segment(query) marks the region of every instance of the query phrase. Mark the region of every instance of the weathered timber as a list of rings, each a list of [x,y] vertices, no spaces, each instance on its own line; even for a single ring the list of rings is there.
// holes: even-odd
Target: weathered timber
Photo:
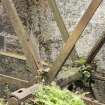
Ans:
[[[95,57],[102,47],[104,45],[105,41],[105,32],[103,32],[103,35],[98,39],[93,47],[90,52],[86,60],[87,63],[91,63]]]
[[[47,75],[48,79],[47,77],[47,82],[51,83],[49,82],[53,81],[57,74],[60,70],[62,66],[65,62],[68,57],[71,53],[77,41],[84,30],[88,24],[90,20],[93,16],[95,12],[99,6],[102,1],[103,0],[92,0],[92,1],[87,10],[77,25],[75,29],[72,33],[67,41],[64,46],[56,60],[53,64],[50,70]]]
[[[26,60],[26,57],[24,55],[11,52],[8,52],[0,51],[0,55],[3,56],[9,57],[22,60]]]
[[[0,74],[0,83],[4,83],[2,84],[7,83],[14,85],[15,85],[19,88],[31,86],[29,85],[29,81],[24,80],[17,78],[11,77],[6,75]]]
[[[99,101],[91,99],[91,98],[86,97],[82,97],[82,101],[83,99],[86,104],[87,105],[105,105],[105,104],[99,102]]]
[[[27,60],[25,56],[22,54],[20,54],[12,52],[6,52],[8,51],[4,52],[6,51],[0,51],[0,56],[11,57],[12,58],[21,60],[26,61]],[[51,66],[51,65],[44,61],[40,61],[43,66],[47,66],[47,67]]]
[[[49,5],[52,11],[57,24],[61,33],[62,37],[62,38],[64,42],[67,41],[67,40],[69,36],[69,34],[67,30],[63,20],[61,16],[58,8],[57,7],[55,0],[48,0]]]
[[[49,5],[53,13],[54,18],[61,33],[61,36],[64,42],[66,42],[69,37],[70,33],[68,32],[63,20],[62,16],[61,16],[58,8],[55,0],[48,0]],[[74,50],[76,49],[74,49],[71,54],[71,55],[75,55],[75,58],[79,57],[78,56],[76,51]],[[71,59],[74,60],[74,56],[71,56]],[[70,58],[69,57],[69,59],[70,59]]]
[[[33,68],[32,71],[35,75],[38,75],[39,74],[38,70],[43,68],[42,67],[42,66],[38,58],[38,55],[36,49],[35,51],[35,47],[33,47],[32,43],[28,34],[24,28],[24,27],[17,13],[16,9],[12,0],[2,0],[2,3],[8,15],[8,16],[10,19],[14,29],[18,37],[23,49],[23,51],[28,61],[32,67]]]

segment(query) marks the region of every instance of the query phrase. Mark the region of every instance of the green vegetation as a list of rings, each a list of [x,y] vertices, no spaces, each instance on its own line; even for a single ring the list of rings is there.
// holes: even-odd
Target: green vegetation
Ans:
[[[73,61],[73,66],[79,68],[80,70],[81,76],[80,80],[81,80],[82,83],[83,81],[84,86],[90,87],[89,86],[91,79],[91,72],[92,72],[94,68],[93,69],[92,65],[86,63],[86,60],[82,57],[78,59],[74,62]]]
[[[0,105],[7,105],[5,101],[5,100],[0,98]]]
[[[80,96],[75,95],[69,91],[67,90],[61,90],[59,87],[55,86],[44,86],[40,89],[38,89],[40,90],[36,92],[32,95],[35,96],[35,100],[34,105],[86,105],[84,103],[80,98]]]

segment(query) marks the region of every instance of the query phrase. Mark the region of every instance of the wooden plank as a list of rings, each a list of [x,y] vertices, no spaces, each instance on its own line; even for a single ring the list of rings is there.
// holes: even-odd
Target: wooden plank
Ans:
[[[25,56],[21,54],[19,54],[12,52],[8,52],[0,51],[0,55],[5,57],[9,57],[21,60],[26,61],[27,60]],[[48,63],[44,61],[40,61],[43,66],[44,66],[50,67],[50,63],[49,65]]]
[[[60,14],[60,13],[55,0],[48,0],[49,5],[53,13],[54,18],[61,33],[61,36],[64,42],[66,42],[69,37],[70,33],[68,32],[62,17]],[[75,50],[74,48],[71,54],[72,56],[68,59],[70,59],[71,57],[72,61],[77,58],[78,58],[78,55],[76,51]],[[74,56],[75,56],[75,57],[74,58]]]
[[[26,57],[24,55],[11,52],[8,52],[0,51],[0,55],[3,56],[9,57],[22,60],[26,60]]]
[[[61,16],[58,8],[57,7],[55,0],[48,0],[49,5],[52,11],[57,24],[61,33],[62,37],[62,39],[65,41],[63,42],[67,41],[67,40],[69,36],[69,34],[67,30],[63,20]]]
[[[83,99],[86,104],[87,105],[105,105],[105,104],[91,98],[87,97],[82,97],[82,101]]]
[[[100,37],[96,42],[95,44],[89,53],[89,54],[86,59],[87,64],[88,63],[91,63],[95,57],[102,47],[104,45],[105,41],[105,33],[104,31],[102,36],[100,36]]]
[[[17,13],[16,9],[12,0],[2,0],[2,3],[7,13],[9,18],[10,18],[11,22],[16,33],[22,46],[24,53],[28,61],[32,67],[32,69],[33,67],[32,72],[36,74],[34,75],[38,75],[39,71],[38,73],[38,69],[42,69],[42,66],[38,58],[38,55],[34,47],[33,46],[31,40],[30,42],[30,38],[29,36],[24,28],[24,27]]]
[[[50,69],[50,70],[47,75],[48,79],[47,77],[47,82],[51,83],[49,82],[53,81],[57,74],[60,70],[62,66],[65,62],[68,57],[71,53],[73,48],[74,48],[75,44],[78,40],[80,36],[88,24],[90,20],[93,16],[95,12],[99,6],[102,1],[103,0],[92,0],[92,1],[85,13],[77,25],[75,29],[72,33],[67,41],[64,46],[56,60],[53,64],[51,68]]]
[[[12,77],[6,75],[0,74],[0,84],[1,84],[7,83],[15,85],[20,88],[24,87],[28,87],[29,85],[29,81],[24,80]]]

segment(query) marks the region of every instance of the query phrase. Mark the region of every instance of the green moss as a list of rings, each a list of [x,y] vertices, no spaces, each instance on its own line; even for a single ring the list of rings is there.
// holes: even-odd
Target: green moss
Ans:
[[[85,105],[83,101],[81,100],[79,96],[75,95],[69,91],[67,90],[62,90],[58,87],[52,86],[44,86],[40,89],[38,90],[40,91],[38,91],[33,94],[35,97],[35,105]]]

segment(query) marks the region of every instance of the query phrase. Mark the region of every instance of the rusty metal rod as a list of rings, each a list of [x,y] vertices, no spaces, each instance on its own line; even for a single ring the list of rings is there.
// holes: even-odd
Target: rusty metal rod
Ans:
[[[105,105],[105,104],[99,102],[99,101],[91,99],[91,98],[86,97],[82,97],[82,98],[86,104],[87,105]]]

